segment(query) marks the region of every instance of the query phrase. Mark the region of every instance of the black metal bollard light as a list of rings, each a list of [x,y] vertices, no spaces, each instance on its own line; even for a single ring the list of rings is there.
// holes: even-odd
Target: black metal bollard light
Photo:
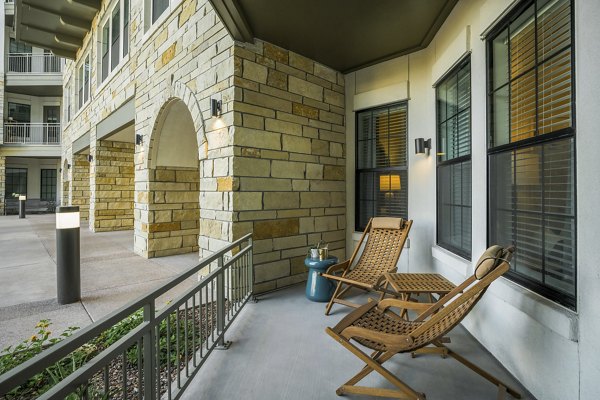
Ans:
[[[72,207],[56,207],[56,235],[57,257],[57,297],[58,303],[62,305],[72,303],[80,300],[81,294],[80,269],[80,218],[79,207],[76,206]]]
[[[26,205],[26,196],[24,195],[19,195],[19,219],[22,219],[26,217],[25,207]]]

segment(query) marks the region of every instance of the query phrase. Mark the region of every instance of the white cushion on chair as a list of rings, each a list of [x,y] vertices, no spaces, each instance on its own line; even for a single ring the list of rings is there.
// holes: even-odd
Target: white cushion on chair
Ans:
[[[372,220],[372,229],[401,229],[403,225],[403,218],[381,217],[374,217]]]

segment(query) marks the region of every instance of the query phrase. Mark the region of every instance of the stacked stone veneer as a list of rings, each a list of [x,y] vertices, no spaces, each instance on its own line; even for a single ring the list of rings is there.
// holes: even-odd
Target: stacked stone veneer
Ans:
[[[107,140],[99,140],[95,149],[95,177],[93,217],[93,230],[97,232],[105,231],[128,230],[133,229],[134,221],[133,205],[134,191],[134,144]]]
[[[166,15],[160,26],[144,29],[144,1],[131,2],[131,33],[128,59],[110,75],[98,91],[98,53],[92,43],[112,2],[102,0],[102,8],[95,19],[75,62],[68,62],[63,80],[74,85],[76,68],[91,48],[91,77],[93,97],[64,129],[63,159],[70,158],[70,144],[84,132],[90,132],[90,150],[95,159],[90,168],[90,226],[95,230],[126,229],[134,225],[134,250],[147,257],[181,251],[191,243],[191,219],[176,220],[175,208],[159,208],[181,205],[182,209],[193,204],[166,197],[172,191],[159,189],[161,183],[191,183],[156,180],[156,173],[161,170],[151,158],[162,128],[158,122],[171,101],[183,100],[191,115],[197,139],[199,162],[199,187],[194,196],[200,207],[198,244],[200,256],[207,255],[248,232],[254,232],[255,244],[256,291],[263,291],[295,283],[305,278],[304,258],[310,245],[322,239],[329,242],[333,254],[343,257],[345,221],[344,83],[342,74],[304,57],[260,41],[250,45],[234,43],[207,0],[183,0]],[[96,139],[96,125],[130,99],[135,103],[135,133],[144,137],[141,145],[115,149]],[[126,163],[124,171],[114,172],[121,156],[135,164],[135,184]],[[210,99],[222,100],[223,110],[220,119],[210,115]],[[165,193],[165,203],[159,203],[155,196],[159,192]],[[184,190],[174,196],[193,196]],[[172,234],[189,229],[190,235],[184,234]],[[133,203],[133,217],[127,206]],[[167,213],[157,212],[171,210],[169,222]],[[134,202],[129,196],[135,190]]]
[[[150,221],[147,225],[149,244],[148,257],[157,257],[198,251],[198,240],[200,215],[199,206],[199,169],[190,169],[166,167],[159,167],[151,172],[150,193],[149,217]]]
[[[0,156],[0,215],[4,215],[5,209],[5,181],[6,177],[5,164],[6,159],[5,156]]]
[[[88,160],[88,156],[83,154],[77,154],[73,156],[73,168],[71,184],[71,206],[79,206],[81,219],[87,220],[89,217],[90,182],[90,164]]]
[[[306,271],[303,263],[309,246],[321,240],[328,242],[331,253],[343,257],[345,244],[345,168],[344,81],[342,74],[302,56],[260,41],[251,46],[235,45],[235,70],[236,100],[234,107],[238,123],[235,127],[233,168],[236,190],[233,194],[234,236],[254,231],[255,291],[260,292],[286,286],[305,279]]]

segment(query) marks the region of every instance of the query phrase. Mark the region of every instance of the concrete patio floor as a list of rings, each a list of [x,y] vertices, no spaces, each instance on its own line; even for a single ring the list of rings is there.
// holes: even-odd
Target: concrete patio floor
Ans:
[[[0,349],[29,337],[39,319],[51,319],[56,333],[71,325],[82,327],[167,281],[172,277],[197,262],[197,254],[191,254],[148,260],[134,254],[132,248],[132,231],[93,234],[84,226],[81,231],[82,301],[62,307],[56,303],[55,283],[56,279],[54,215],[35,215],[24,220],[0,216]],[[324,304],[311,302],[304,297],[304,285],[297,286],[260,296],[259,302],[247,304],[227,333],[226,339],[233,342],[229,350],[213,352],[183,395],[183,399],[259,399],[272,400],[336,399],[335,389],[362,368],[363,363],[324,333],[326,326],[334,326],[349,310],[338,305],[330,316],[324,316]],[[497,388],[454,360],[431,355],[412,358],[407,355],[398,355],[386,363],[386,367],[415,389],[426,393],[428,399],[450,399],[471,400],[496,399]],[[522,392],[524,399],[535,399],[460,325],[451,334],[452,343],[450,347]],[[364,385],[392,388],[383,378],[373,373],[363,381]],[[168,293],[161,301],[167,302],[176,293]],[[360,293],[354,301],[364,302],[366,297]],[[346,396],[351,399],[368,398],[363,396]]]
[[[135,254],[133,250],[133,231],[102,233],[92,233],[87,226],[87,221],[82,222],[81,235],[81,276],[82,298],[80,302],[60,307],[56,301],[56,269],[55,214],[29,215],[25,220],[14,216],[0,216],[0,350],[30,337],[36,331],[35,326],[40,319],[50,319],[52,323],[51,330],[58,334],[69,326],[83,327],[167,281],[199,261],[197,254],[178,255],[148,260]],[[163,300],[168,301],[176,293],[168,293]],[[181,285],[178,290],[183,290],[186,285]]]
[[[303,284],[263,296],[258,303],[248,303],[232,325],[225,338],[233,343],[227,351],[214,351],[184,393],[182,399],[188,400],[203,399],[246,399],[279,400],[338,399],[335,390],[363,367],[364,363],[344,348],[325,333],[325,327],[334,325],[348,312],[348,308],[336,306],[330,316],[324,316],[324,304],[311,302],[305,298]],[[413,359],[408,355],[397,355],[384,365],[417,391],[424,392],[429,400],[481,400],[497,398],[497,388],[470,370],[451,358],[445,359],[435,355],[423,355]],[[524,399],[534,399],[462,326],[458,326],[449,335],[452,341],[449,347],[502,380],[521,391]],[[362,385],[394,388],[375,372],[362,381]],[[371,397],[346,395],[350,399],[363,399]],[[355,298],[362,302],[366,300],[363,295]],[[506,395],[507,400],[513,397]]]

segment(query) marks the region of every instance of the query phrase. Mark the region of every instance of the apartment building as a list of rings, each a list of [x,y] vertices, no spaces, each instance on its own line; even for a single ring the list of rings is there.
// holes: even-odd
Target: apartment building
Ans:
[[[61,132],[62,70],[64,61],[47,50],[17,40],[14,28],[14,4],[11,0],[2,3],[3,26],[0,40],[3,56],[0,66],[2,107],[0,111],[2,122],[0,129],[0,214],[15,214],[18,210],[18,195],[27,195],[26,208],[29,212],[52,212],[60,200],[60,178]]]
[[[352,13],[359,5],[339,6],[339,2],[157,0],[62,1],[16,0],[17,24],[16,39],[38,45],[68,59],[63,75],[64,111],[60,158],[63,202],[80,205],[92,231],[130,230],[135,252],[147,258],[195,251],[202,256],[253,231],[256,293],[287,286],[307,278],[303,263],[308,246],[324,239],[333,255],[350,255],[367,220],[374,215],[401,216],[415,220],[400,266],[401,271],[437,271],[459,282],[473,272],[474,257],[492,243],[513,243],[518,247],[513,268],[463,325],[539,399],[593,398],[600,372],[597,360],[599,325],[596,308],[600,286],[593,238],[599,219],[594,209],[600,183],[597,172],[597,94],[600,84],[597,74],[600,3],[586,0],[458,0],[415,5],[405,20],[391,20],[383,5],[368,15]],[[510,324],[511,346],[499,335]],[[398,11],[403,6],[387,0],[385,6]]]

